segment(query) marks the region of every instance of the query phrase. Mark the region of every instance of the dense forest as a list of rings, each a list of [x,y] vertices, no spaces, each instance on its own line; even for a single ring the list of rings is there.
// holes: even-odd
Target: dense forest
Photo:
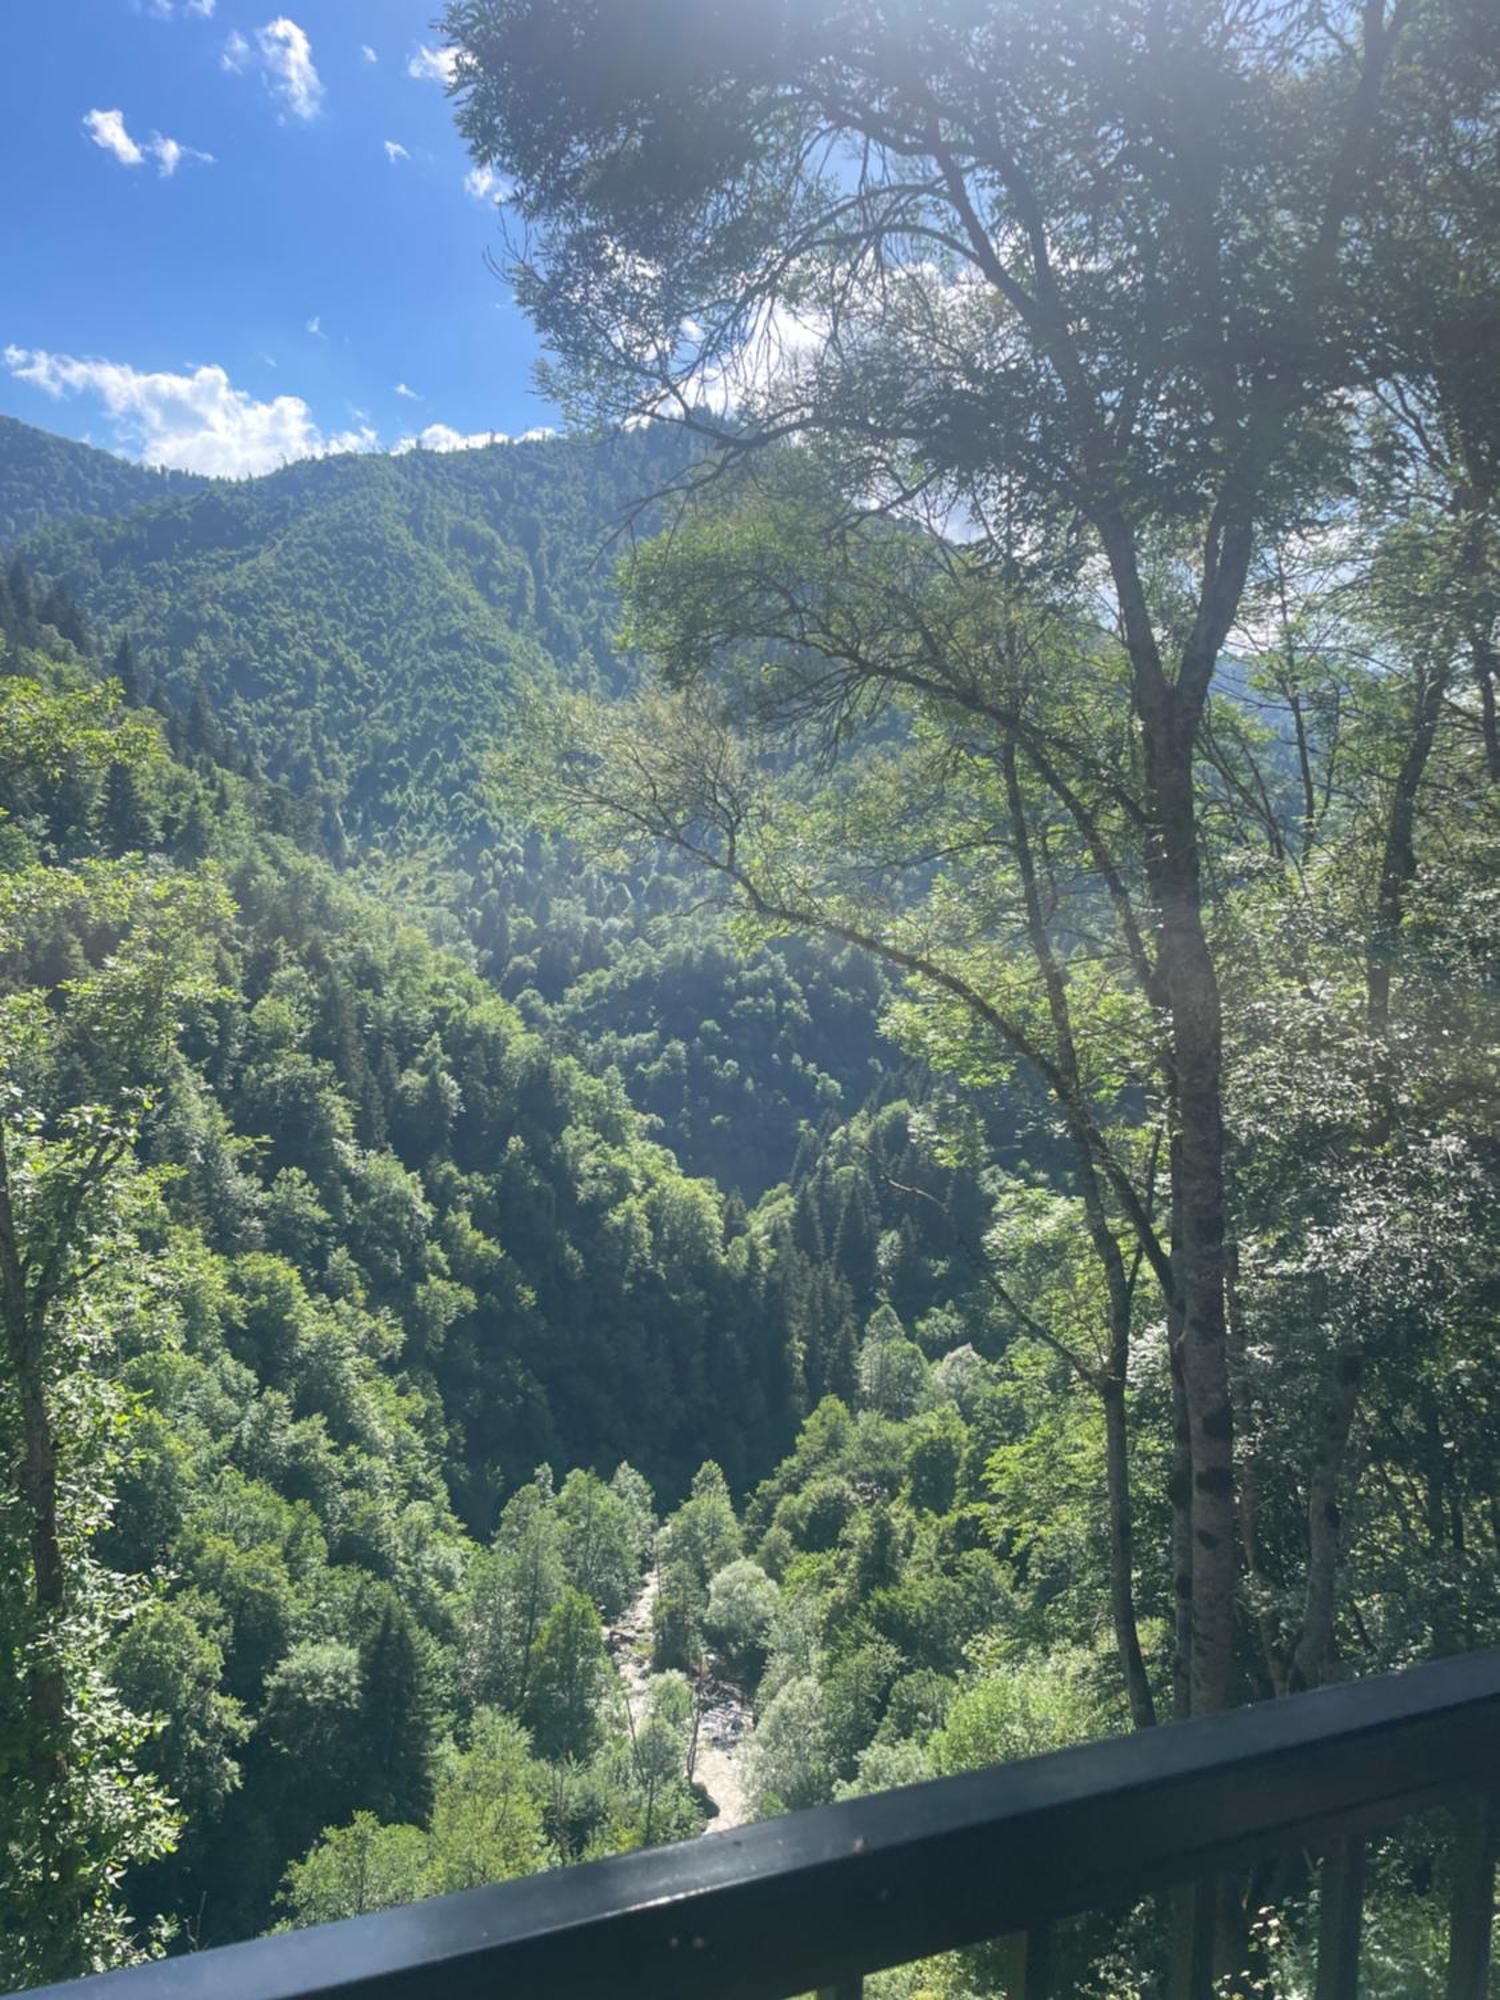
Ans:
[[[855,1399],[867,1327],[899,1311],[920,1367],[995,1337],[966,1246],[987,1218],[981,1175],[923,1142],[926,1070],[882,1053],[882,977],[859,953],[787,942],[747,954],[671,872],[601,870],[455,795],[453,825],[358,856],[328,840],[326,815],[242,748],[197,681],[177,705],[144,628],[98,645],[95,614],[17,557],[1,590],[7,1111],[4,1214],[23,1263],[22,1310],[47,1316],[44,1338],[11,1332],[6,1456],[32,1449],[27,1382],[41,1397],[59,1558],[70,1574],[65,1671],[110,1704],[63,1797],[40,1794],[6,1846],[7,1973],[30,1978],[138,1947],[166,1917],[197,1944],[255,1932],[298,1903],[287,1884],[325,1822],[428,1819],[443,1756],[488,1788],[490,1765],[468,1765],[478,1730],[522,1786],[524,1835],[507,1860],[473,1858],[469,1825],[449,1863],[399,1875],[399,1894],[698,1827],[703,1807],[658,1768],[642,1807],[618,1716],[528,1748],[533,1713],[490,1655],[514,1609],[503,1552],[541,1505],[547,1541],[527,1657],[565,1607],[599,1670],[601,1625],[639,1594],[658,1518],[707,1484],[717,1499],[711,1553],[740,1542],[732,1503],[776,1463],[826,1394]],[[24,1787],[35,1744],[20,1650],[6,1692],[8,1781]],[[24,1498],[15,1496],[5,1568],[17,1630],[28,1595]],[[53,1838],[74,1882],[59,1911],[42,1892]],[[78,1410],[53,1403],[87,1357],[90,1395]],[[499,446],[487,458],[502,495],[516,477]],[[697,1631],[717,1559],[690,1592]],[[677,1633],[672,1661],[685,1666],[702,1641]],[[591,1804],[552,1797],[569,1773]]]
[[[460,130],[510,186],[531,247],[513,272],[576,434],[462,451],[326,457],[239,484],[160,474],[0,420],[0,1630],[0,1982],[24,1984],[372,1909],[1500,1642],[1500,410],[1478,355],[1499,324],[1500,236],[1488,172],[1500,123],[1500,36],[1467,0],[1324,7],[984,5],[723,10],[631,0],[606,33],[590,0],[458,0],[448,16]],[[1432,1991],[1441,1850],[1420,1827],[1372,1855],[1372,1995]],[[1158,1993],[1165,1918],[1145,1908],[1079,1924],[1060,1945],[1065,1979],[1098,1996]],[[1307,1991],[1308,1886],[1292,1881],[1276,1925],[1224,1919],[1262,1994]],[[874,1981],[891,2000],[1005,1994],[1006,1962],[982,1949]]]

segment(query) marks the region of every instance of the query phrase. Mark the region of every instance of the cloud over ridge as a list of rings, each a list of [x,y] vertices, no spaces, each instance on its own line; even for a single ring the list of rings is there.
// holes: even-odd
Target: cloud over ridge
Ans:
[[[2,356],[11,374],[57,399],[76,394],[97,396],[114,428],[118,447],[142,461],[215,476],[242,477],[266,473],[294,460],[340,452],[378,450],[379,436],[370,428],[328,434],[314,420],[309,406],[300,396],[280,395],[263,402],[234,387],[223,367],[203,365],[186,372],[139,371],[121,362],[56,354],[11,345]]]

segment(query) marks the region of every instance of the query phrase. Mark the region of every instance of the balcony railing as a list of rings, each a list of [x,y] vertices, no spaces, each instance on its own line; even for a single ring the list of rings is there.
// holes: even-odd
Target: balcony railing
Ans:
[[[1119,1911],[1173,1889],[1178,1948],[1165,1985],[1173,2000],[1202,2000],[1212,1992],[1216,1886],[1275,1856],[1304,1856],[1321,1867],[1316,2000],[1350,2000],[1358,1992],[1365,1840],[1404,1818],[1442,1806],[1456,1812],[1445,2000],[1480,2000],[1487,1992],[1494,1884],[1493,1813],[1500,1786],[1500,1653],[1472,1655],[753,1825],[741,1830],[46,1989],[50,2000],[484,2000],[766,2000],[806,1993],[857,2000],[865,1975],[955,1948],[1014,1935],[1012,2000],[1043,2000],[1052,1992],[1052,1925],[1087,1911]]]

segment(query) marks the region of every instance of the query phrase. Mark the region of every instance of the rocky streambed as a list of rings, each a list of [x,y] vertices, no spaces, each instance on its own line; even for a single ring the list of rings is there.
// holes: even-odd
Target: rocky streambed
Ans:
[[[715,1675],[710,1655],[710,1672],[699,1688],[700,1715],[693,1780],[714,1810],[704,1834],[723,1832],[746,1823],[750,1815],[743,1785],[743,1749],[753,1719],[743,1693],[733,1682]],[[639,1594],[607,1636],[612,1659],[624,1687],[632,1718],[637,1724],[645,1718],[651,1674],[651,1615],[659,1584],[659,1573],[654,1569],[647,1574]]]

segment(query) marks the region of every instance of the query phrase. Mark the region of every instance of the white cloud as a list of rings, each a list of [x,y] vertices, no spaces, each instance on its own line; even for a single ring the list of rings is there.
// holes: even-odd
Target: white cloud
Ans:
[[[374,48],[365,43],[361,48],[361,55],[368,64],[378,64],[378,55]]]
[[[410,400],[422,400],[422,397],[403,382],[399,382],[395,387],[394,393],[398,396]]]
[[[137,166],[143,163],[144,153],[126,130],[122,112],[117,109],[109,110],[93,109],[88,112],[83,122],[94,143],[110,153],[125,166]]]
[[[185,146],[176,141],[159,135],[153,135],[148,148],[157,160],[160,174],[165,178],[171,177],[184,160],[206,165],[215,164],[214,156],[205,151]]]
[[[306,323],[306,329],[307,333],[317,338],[326,338],[321,325],[321,314],[311,316]]]
[[[404,455],[414,450],[424,450],[442,453],[481,448],[512,441],[507,434],[493,431],[469,434],[463,434],[444,424],[435,423],[426,427],[418,434],[401,438],[392,448],[392,456]]]
[[[823,347],[829,338],[830,322],[821,313],[802,314],[778,302],[761,310],[742,345],[733,353],[718,359],[702,354],[704,331],[693,319],[684,320],[680,329],[683,345],[678,362],[689,360],[695,348],[701,351],[691,373],[684,376],[683,388],[709,409],[721,415],[753,397],[766,394],[776,382],[794,377],[803,362]]]
[[[144,372],[121,363],[11,347],[0,350],[0,357],[11,374],[57,400],[72,394],[97,398],[114,432],[107,443],[143,461],[223,477],[259,476],[292,461],[343,452],[377,453],[383,446],[364,409],[349,405],[358,428],[329,433],[319,426],[303,398],[285,394],[261,401],[232,385],[223,367],[201,366],[180,372]],[[391,448],[392,456],[419,450],[447,453],[550,438],[554,431],[540,426],[516,437],[500,431],[465,433],[436,421],[415,434],[401,436]],[[396,392],[410,400],[422,400],[403,383]]]
[[[205,19],[213,18],[217,0],[150,0],[148,11],[155,17],[161,19],[173,19],[178,13]]]
[[[443,47],[433,50],[423,44],[409,60],[407,67],[408,75],[418,80],[434,80],[447,85],[452,83],[456,73],[458,57],[457,50],[451,47]]]
[[[443,423],[433,423],[419,433],[402,437],[391,448],[391,456],[400,456],[418,450],[447,453],[499,445],[533,442],[551,438],[557,433],[550,427],[533,428],[517,436],[498,431],[489,431],[464,434]]]
[[[257,31],[257,43],[274,88],[295,116],[306,120],[316,116],[321,106],[323,86],[312,61],[309,39],[303,29],[287,17],[280,17]]]
[[[389,161],[393,164],[403,160],[409,160],[411,156],[407,148],[398,142],[389,139],[383,142],[386,155]]]
[[[256,30],[254,46],[237,30],[230,34],[221,56],[221,66],[236,74],[255,66],[260,69],[267,87],[291,115],[306,121],[318,116],[324,95],[324,87],[312,59],[310,41],[304,29],[283,15]]]
[[[512,191],[509,184],[489,166],[476,166],[469,171],[464,180],[465,191],[476,200],[502,203],[509,199]]]
[[[113,155],[121,164],[131,167],[142,165],[148,156],[156,160],[160,176],[170,178],[185,159],[212,165],[214,156],[157,133],[142,145],[136,142],[129,133],[120,110],[93,109],[87,114],[83,122],[86,130],[95,144]]]
[[[144,461],[212,475],[237,477],[264,473],[292,460],[344,451],[377,450],[379,438],[370,428],[331,434],[320,429],[304,399],[284,394],[263,402],[234,387],[222,367],[201,366],[184,373],[138,371],[125,364],[99,359],[85,359],[10,346],[3,353],[10,373],[56,399],[75,394],[97,397],[113,426],[116,445]]]

